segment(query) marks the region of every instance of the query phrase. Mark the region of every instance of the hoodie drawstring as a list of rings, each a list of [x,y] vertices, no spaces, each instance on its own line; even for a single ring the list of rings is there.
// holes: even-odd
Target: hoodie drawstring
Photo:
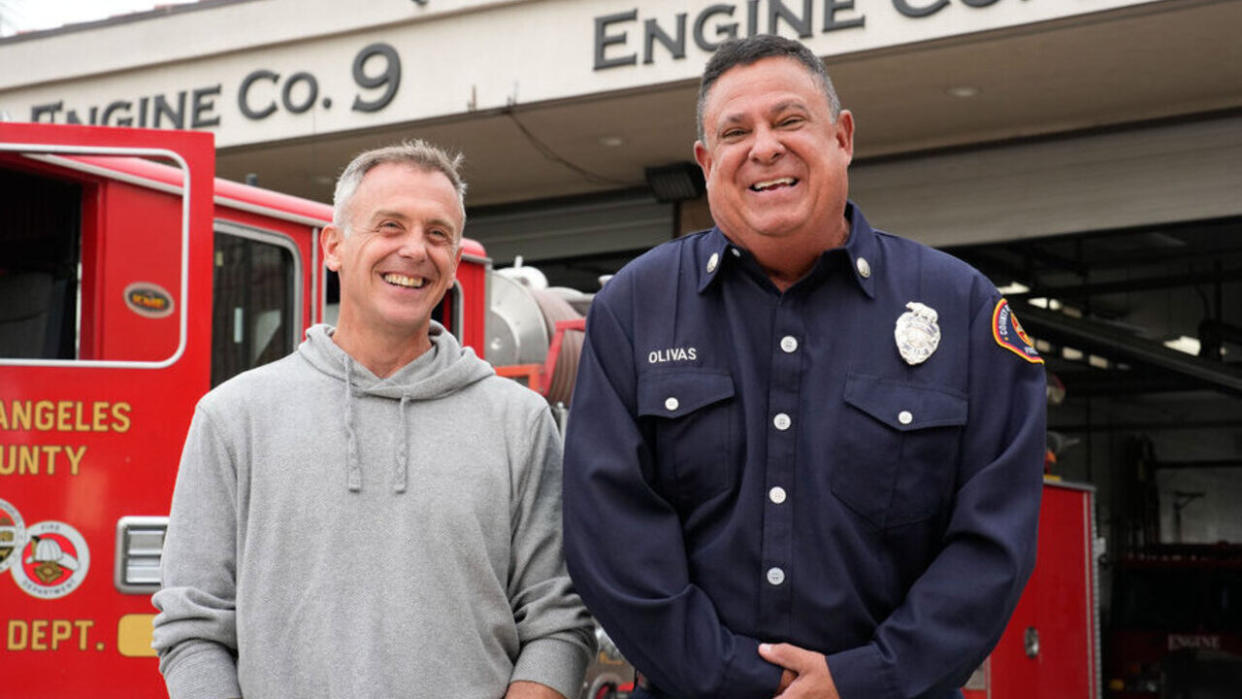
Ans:
[[[362,473],[358,449],[358,441],[354,425],[354,397],[352,387],[352,362],[347,358],[345,362],[345,420],[347,463],[347,489],[352,492],[360,492],[362,483]],[[400,400],[399,417],[399,430],[401,438],[394,468],[393,491],[399,494],[406,492],[408,480],[409,432],[406,418],[407,406],[411,399],[409,395],[403,395]]]
[[[399,430],[401,439],[395,465],[394,486],[394,492],[400,494],[406,491],[408,475],[409,428],[406,418],[406,407],[411,398],[407,395],[402,395],[400,402],[399,417]]]
[[[407,423],[417,419],[422,407],[457,394],[465,388],[496,375],[491,366],[477,357],[472,349],[461,347],[454,336],[433,321],[430,328],[431,350],[384,378],[376,377],[334,342],[334,329],[324,325],[316,325],[307,331],[307,338],[298,349],[298,355],[325,376],[344,383],[344,405],[336,407],[343,420],[345,439],[342,445],[338,436],[330,440],[345,448],[346,492],[362,492],[364,468],[374,468],[370,477],[382,491],[388,483],[392,493],[402,495],[408,492],[413,460],[423,456],[413,454],[418,445],[411,433],[419,427]],[[384,415],[382,426],[371,426],[364,421],[370,413],[368,406],[376,406],[376,416]],[[391,407],[398,407],[400,425],[390,426],[386,418]],[[396,447],[381,452],[380,445],[362,442],[373,434],[384,446]],[[391,427],[399,428],[400,434],[392,435]],[[363,458],[374,459],[365,464]],[[396,463],[391,461],[396,451]]]
[[[354,428],[353,419],[354,408],[353,403],[352,378],[352,362],[348,357],[344,360],[345,368],[345,420],[347,463],[347,489],[352,492],[360,492],[362,478],[356,433]]]

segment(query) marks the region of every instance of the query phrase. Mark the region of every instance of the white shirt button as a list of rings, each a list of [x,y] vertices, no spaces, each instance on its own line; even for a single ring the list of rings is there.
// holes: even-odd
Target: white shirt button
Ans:
[[[730,251],[736,259],[741,257],[741,252],[738,248],[734,247],[730,247]]]
[[[719,261],[719,253],[712,253],[706,265],[706,270],[709,274],[715,271],[718,265]]]
[[[871,268],[869,262],[863,256],[856,259],[856,266],[859,274],[864,278],[869,278],[871,274]]]
[[[766,578],[769,583],[774,586],[779,586],[785,581],[785,573],[780,567],[771,567],[766,573]]]
[[[774,416],[773,423],[777,429],[783,431],[788,429],[791,425],[791,417],[784,413],[779,413]]]
[[[787,335],[782,338],[780,342],[780,346],[783,351],[787,353],[791,353],[797,350],[799,342],[794,336]]]
[[[898,420],[901,424],[906,425],[912,424],[913,418],[913,414],[909,411],[901,411],[898,416]]]
[[[776,504],[781,504],[785,502],[787,498],[787,492],[781,487],[777,486],[770,489],[769,494],[769,499]]]
[[[664,404],[667,410],[671,412],[677,410],[679,406],[679,400],[675,397],[668,397]]]

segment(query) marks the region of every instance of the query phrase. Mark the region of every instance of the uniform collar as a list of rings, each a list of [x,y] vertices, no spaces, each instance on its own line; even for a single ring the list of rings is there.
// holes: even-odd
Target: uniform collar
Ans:
[[[695,253],[696,268],[698,275],[698,283],[697,288],[700,294],[716,279],[722,267],[733,262],[726,262],[726,257],[735,258],[741,255],[741,251],[733,245],[718,227],[713,227],[700,241]]]
[[[853,202],[847,201],[845,216],[850,222],[850,236],[844,248],[849,260],[849,266],[861,290],[870,298],[875,298],[875,279],[881,263],[875,232],[866,220],[861,211]]]
[[[850,270],[861,290],[870,298],[874,298],[874,278],[877,272],[878,250],[874,231],[860,211],[852,202],[847,202],[845,216],[850,222],[850,235],[844,247],[825,251],[812,274],[816,274],[818,269],[829,263],[829,258],[844,252],[848,257]],[[695,250],[696,267],[698,275],[698,290],[701,294],[721,274],[723,269],[736,261],[736,257],[746,254],[733,245],[717,226],[701,238]]]

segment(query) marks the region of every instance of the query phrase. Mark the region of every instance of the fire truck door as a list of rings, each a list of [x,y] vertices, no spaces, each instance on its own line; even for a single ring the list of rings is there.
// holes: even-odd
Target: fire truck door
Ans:
[[[210,299],[214,152],[211,134],[58,125],[0,123],[0,323],[0,620],[5,696],[157,696],[164,692],[150,645],[150,581],[158,579],[158,542],[142,529],[118,537],[118,526],[126,516],[166,514],[181,445],[197,396],[209,389]],[[133,157],[156,159],[171,167],[165,179],[141,174],[151,163]]]

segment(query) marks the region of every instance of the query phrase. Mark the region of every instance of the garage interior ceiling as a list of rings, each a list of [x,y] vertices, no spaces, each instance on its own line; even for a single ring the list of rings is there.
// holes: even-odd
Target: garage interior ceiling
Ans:
[[[1209,389],[1235,398],[1242,395],[1242,221],[1235,219],[1166,225],[948,249],[981,270],[1000,286],[1019,285],[1006,290],[1029,334],[1043,341],[1049,369],[1063,382],[1069,396],[1119,396]]]

